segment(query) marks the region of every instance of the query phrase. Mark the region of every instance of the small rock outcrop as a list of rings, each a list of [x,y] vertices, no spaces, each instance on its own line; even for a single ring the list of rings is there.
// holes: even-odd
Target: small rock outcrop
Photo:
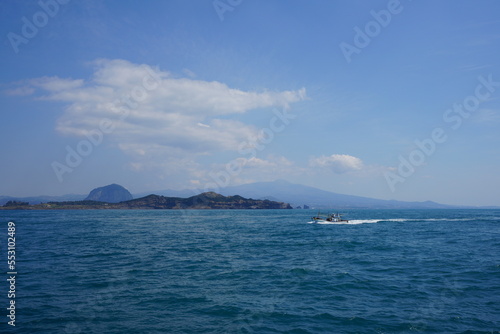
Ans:
[[[113,184],[106,186],[97,188],[92,190],[89,194],[85,200],[88,201],[95,201],[111,203],[118,203],[124,201],[128,201],[133,199],[133,197],[129,191],[123,187],[117,184]]]

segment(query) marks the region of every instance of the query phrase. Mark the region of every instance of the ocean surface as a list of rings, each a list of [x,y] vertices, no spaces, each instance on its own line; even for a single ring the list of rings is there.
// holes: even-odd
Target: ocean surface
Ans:
[[[195,210],[191,211],[143,210],[70,210],[64,211],[0,211],[0,333],[496,333],[500,333],[500,210],[347,210],[343,212],[350,223],[310,224],[314,210]],[[8,221],[15,222],[15,298],[8,298],[10,286],[7,263]],[[15,327],[8,324],[9,302],[15,301]]]

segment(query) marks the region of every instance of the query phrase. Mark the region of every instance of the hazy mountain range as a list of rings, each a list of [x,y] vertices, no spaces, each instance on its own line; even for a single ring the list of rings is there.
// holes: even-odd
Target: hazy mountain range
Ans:
[[[316,188],[287,182],[282,180],[271,182],[260,182],[235,186],[231,186],[219,189],[204,189],[204,191],[214,191],[223,195],[228,196],[239,195],[247,198],[260,199],[266,199],[289,203],[294,207],[307,205],[311,208],[320,208],[324,209],[328,208],[337,209],[356,208],[379,209],[406,209],[447,208],[465,208],[465,206],[455,206],[442,204],[430,201],[418,202],[411,202],[392,200],[386,200],[357,196],[341,194],[322,190]],[[0,205],[4,205],[8,200],[14,200],[27,202],[34,204],[52,201],[73,201],[82,200],[88,197],[88,195],[77,195],[71,194],[62,196],[42,196],[18,198],[6,196],[0,196]],[[201,193],[202,191],[188,190],[164,190],[134,194],[133,198],[138,198],[153,194],[172,197],[189,197]]]

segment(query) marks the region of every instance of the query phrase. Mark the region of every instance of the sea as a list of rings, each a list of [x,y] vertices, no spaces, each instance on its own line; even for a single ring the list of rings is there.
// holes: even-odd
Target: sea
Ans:
[[[0,211],[0,333],[300,333],[500,333],[500,210],[343,210],[344,218],[350,222],[319,224],[310,223],[317,210],[90,210]]]

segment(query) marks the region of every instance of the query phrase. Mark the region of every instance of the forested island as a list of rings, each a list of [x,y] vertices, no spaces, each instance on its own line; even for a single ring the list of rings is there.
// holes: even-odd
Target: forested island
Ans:
[[[252,199],[239,196],[224,196],[214,192],[206,192],[201,194],[186,198],[161,196],[152,194],[141,198],[124,201],[117,203],[111,203],[91,200],[73,201],[51,202],[30,205],[26,202],[10,201],[0,208],[0,210],[40,210],[89,209],[292,209],[290,204],[276,201]]]

